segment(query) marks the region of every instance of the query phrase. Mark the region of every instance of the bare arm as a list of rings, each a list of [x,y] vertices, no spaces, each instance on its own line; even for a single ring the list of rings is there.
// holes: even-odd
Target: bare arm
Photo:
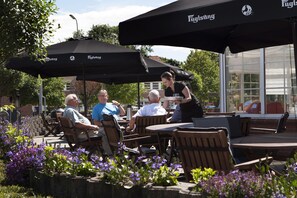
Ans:
[[[120,116],[124,116],[126,113],[124,108],[120,105],[118,107],[120,111]]]
[[[119,108],[120,112],[119,116],[120,114],[120,116],[124,116],[126,113],[124,109],[119,102],[118,102],[114,100],[112,100],[112,104],[117,106]]]
[[[192,100],[189,88],[186,86],[185,87],[182,91],[183,95],[184,93],[185,98],[184,98],[180,101],[175,101],[177,104],[186,103],[191,101]]]
[[[136,118],[132,117],[129,123],[129,125],[126,129],[126,131],[130,132],[131,131],[134,129],[135,123]]]
[[[169,104],[168,100],[165,100],[163,103],[163,108],[166,109],[168,108]]]
[[[84,129],[89,130],[87,129],[94,130],[98,130],[99,128],[99,127],[95,125],[91,125],[83,123],[75,123],[75,127],[80,129]]]

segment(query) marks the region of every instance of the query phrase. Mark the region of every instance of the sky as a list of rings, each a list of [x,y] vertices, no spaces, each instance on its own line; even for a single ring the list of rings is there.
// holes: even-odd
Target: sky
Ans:
[[[78,28],[84,31],[85,34],[91,29],[92,25],[98,25],[107,24],[111,26],[117,26],[121,22],[159,7],[170,3],[175,1],[173,0],[56,0],[56,4],[58,8],[57,13],[51,17],[54,21],[55,27],[57,28],[59,23],[61,28],[57,29],[54,36],[51,40],[52,44],[59,42],[65,41],[65,38],[71,37],[76,30],[76,22],[68,15],[71,14],[77,19],[78,23]],[[154,52],[150,53],[150,55],[155,55],[163,57],[175,59],[179,61],[185,61],[190,52],[190,48],[175,47],[163,46],[156,46],[156,44],[153,48]]]

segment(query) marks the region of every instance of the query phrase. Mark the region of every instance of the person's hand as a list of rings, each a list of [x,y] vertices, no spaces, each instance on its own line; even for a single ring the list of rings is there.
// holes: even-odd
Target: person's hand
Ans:
[[[112,104],[116,106],[120,106],[120,103],[115,100],[112,100]]]
[[[131,132],[131,130],[130,126],[127,126],[126,128],[126,132]]]

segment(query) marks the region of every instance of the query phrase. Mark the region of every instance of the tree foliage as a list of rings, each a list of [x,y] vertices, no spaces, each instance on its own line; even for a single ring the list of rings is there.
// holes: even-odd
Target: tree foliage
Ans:
[[[119,45],[118,37],[119,33],[119,30],[117,26],[101,25],[93,25],[91,29],[88,33],[88,36],[96,40],[112,44]]]
[[[194,80],[190,84],[193,92],[201,101],[206,102],[213,102],[218,103],[219,99],[219,58],[217,54],[210,52],[205,51],[193,50],[189,55],[183,67],[184,69],[193,73],[194,75]]]
[[[61,107],[65,106],[64,105],[64,93],[63,91],[65,84],[61,78],[51,78],[47,79],[44,79],[43,82],[43,94],[46,98],[46,102],[48,107],[48,109],[53,109]]]
[[[41,82],[36,78],[32,76],[25,74],[23,74],[22,83],[19,84],[20,101],[21,106],[24,105],[28,104],[37,105],[39,101],[38,98],[39,89]]]
[[[97,95],[102,86],[101,87],[101,83],[90,81],[86,81],[86,96],[88,107],[94,106],[94,104],[96,104],[98,102]],[[73,86],[75,91],[73,92],[82,100],[80,101],[84,101],[84,88],[83,81],[79,81],[73,80],[71,83],[72,87]]]
[[[0,97],[5,96],[11,96],[14,94],[15,90],[19,88],[19,84],[22,83],[23,75],[22,73],[14,70],[11,70],[7,69],[0,65]]]
[[[127,104],[136,105],[137,103],[137,83],[133,83],[129,84],[113,85],[106,85],[106,89],[108,93],[110,101],[111,100],[116,100],[121,103],[123,104]],[[144,87],[142,82],[140,85],[140,93],[143,93],[144,91]]]
[[[41,58],[45,58],[46,53],[45,44],[54,29],[52,21],[50,21],[49,16],[55,12],[57,8],[52,0],[33,0],[29,1],[17,0],[5,0],[1,2],[0,13],[0,39],[0,63],[3,63],[13,56],[25,51],[31,56]]]

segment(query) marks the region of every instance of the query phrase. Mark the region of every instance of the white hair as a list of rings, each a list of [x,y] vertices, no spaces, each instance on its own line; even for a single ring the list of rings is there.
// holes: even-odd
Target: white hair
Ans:
[[[78,99],[77,95],[75,94],[70,94],[66,96],[65,100],[65,104],[68,105],[69,101],[74,99]]]
[[[149,99],[152,100],[158,100],[160,97],[159,91],[157,90],[151,90],[148,95]]]
[[[98,94],[98,95],[103,94],[108,95],[107,91],[103,89],[99,91]]]

